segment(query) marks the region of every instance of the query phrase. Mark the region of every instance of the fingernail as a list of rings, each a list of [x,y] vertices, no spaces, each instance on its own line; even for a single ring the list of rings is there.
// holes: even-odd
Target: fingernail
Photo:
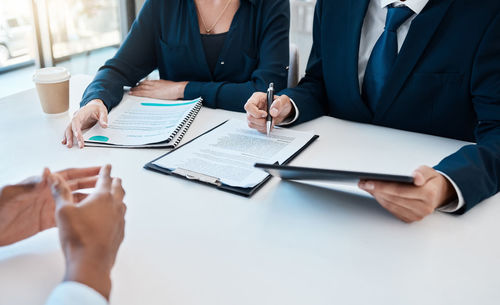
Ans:
[[[270,114],[273,116],[277,116],[279,112],[278,111],[276,108],[272,108],[270,111]]]
[[[366,184],[365,182],[363,188],[367,190],[374,190],[375,188],[375,187],[374,183],[370,182],[366,182]]]

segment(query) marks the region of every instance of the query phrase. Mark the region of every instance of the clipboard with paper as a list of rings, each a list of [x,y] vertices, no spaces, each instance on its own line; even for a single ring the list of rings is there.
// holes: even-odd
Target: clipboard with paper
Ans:
[[[269,137],[249,128],[245,121],[235,120],[228,120],[178,148],[161,156],[145,165],[146,169],[161,173],[175,176],[213,186],[221,190],[245,196],[251,196],[271,178],[269,174],[259,169],[254,168],[254,164],[259,162],[285,164],[289,162],[319,137],[309,132],[304,132],[281,128],[275,128]]]

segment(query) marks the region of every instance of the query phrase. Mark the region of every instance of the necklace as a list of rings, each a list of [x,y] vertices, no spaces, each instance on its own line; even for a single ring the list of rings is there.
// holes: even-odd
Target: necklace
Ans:
[[[206,23],[203,16],[198,8],[198,4],[197,6],[197,10],[201,20],[206,33],[206,34],[210,34],[219,22],[232,1],[233,0],[228,0],[224,8],[216,19],[216,20],[212,26],[211,27],[207,27]]]

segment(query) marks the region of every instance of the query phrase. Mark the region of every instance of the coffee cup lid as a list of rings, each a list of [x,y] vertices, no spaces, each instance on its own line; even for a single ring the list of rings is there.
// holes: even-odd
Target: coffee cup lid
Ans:
[[[66,68],[62,67],[50,67],[46,68],[40,69],[35,72],[33,76],[33,81],[36,83],[54,83],[66,81],[70,79],[70,74],[68,70]]]

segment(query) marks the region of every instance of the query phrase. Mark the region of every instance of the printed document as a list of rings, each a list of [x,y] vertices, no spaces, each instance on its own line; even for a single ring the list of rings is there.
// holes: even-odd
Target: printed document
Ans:
[[[168,143],[175,137],[186,123],[196,115],[201,105],[200,99],[189,101],[172,101],[152,99],[132,96],[125,94],[121,103],[111,111],[108,117],[108,128],[102,128],[97,124],[84,134],[84,140],[88,143],[96,143],[110,145],[133,146],[146,145],[164,142]]]
[[[256,186],[269,175],[262,170],[254,168],[254,163],[283,163],[299,151],[314,137],[313,133],[296,131],[282,128],[275,128],[269,136],[249,128],[244,120],[230,120],[217,128],[157,160],[153,164],[172,171],[179,169],[212,177],[224,184],[236,187],[250,188]]]

